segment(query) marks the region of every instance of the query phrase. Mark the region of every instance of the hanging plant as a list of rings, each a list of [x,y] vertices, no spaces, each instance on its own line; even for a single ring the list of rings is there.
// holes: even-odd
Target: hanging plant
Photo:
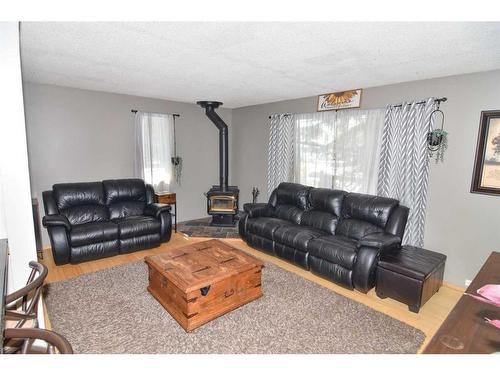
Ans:
[[[444,161],[444,154],[448,146],[448,133],[444,129],[444,114],[439,108],[440,102],[438,100],[437,109],[431,112],[429,119],[429,124],[430,130],[427,135],[427,143],[429,158],[434,158],[436,164]],[[441,127],[438,129],[433,129],[432,126],[434,116],[441,114]]]
[[[178,156],[174,156],[176,157],[172,157],[171,160],[173,167],[173,172],[175,181],[180,185],[181,183],[182,163],[182,158]]]
[[[177,157],[176,140],[176,133],[175,118],[179,115],[173,115],[173,125],[174,147],[174,156],[170,158],[173,166],[173,170],[174,178],[177,184],[181,185],[182,163],[182,158],[178,156]]]
[[[436,129],[428,133],[427,138],[428,145],[429,157],[435,159],[436,165],[439,161],[444,162],[444,154],[448,146],[448,132],[441,129]]]

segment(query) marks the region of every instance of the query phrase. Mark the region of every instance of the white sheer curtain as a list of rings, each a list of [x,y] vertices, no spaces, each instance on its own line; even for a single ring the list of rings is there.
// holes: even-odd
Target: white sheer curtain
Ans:
[[[325,112],[294,115],[295,131],[295,159],[294,178],[296,182],[311,186],[340,189],[355,192],[375,194],[377,190],[377,184],[380,138],[384,120],[385,109],[375,109],[371,110],[346,110],[335,112]]]
[[[157,193],[169,191],[173,173],[171,160],[173,149],[173,116],[165,114],[142,112],[138,111],[135,116],[135,132],[136,136],[135,159],[135,171],[136,175],[144,179],[146,183],[152,184]]]

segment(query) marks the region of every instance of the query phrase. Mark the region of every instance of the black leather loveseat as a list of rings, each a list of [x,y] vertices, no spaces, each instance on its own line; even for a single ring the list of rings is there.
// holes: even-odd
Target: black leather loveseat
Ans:
[[[46,215],[43,219],[43,225],[47,228],[51,243],[54,261],[58,265],[69,263],[76,263],[157,246],[169,240],[171,235],[171,218],[169,205],[155,203],[155,196],[152,186],[146,185],[142,179],[121,179],[119,180],[107,180],[100,182],[72,183],[54,184],[52,190],[43,192],[43,200]]]
[[[400,248],[409,210],[394,199],[329,189],[320,189],[292,183],[282,183],[272,192],[268,203],[243,205],[245,212],[241,217],[239,223],[239,234],[251,245],[292,262],[306,269],[351,289],[355,288],[365,293],[375,285],[375,272],[381,252]]]

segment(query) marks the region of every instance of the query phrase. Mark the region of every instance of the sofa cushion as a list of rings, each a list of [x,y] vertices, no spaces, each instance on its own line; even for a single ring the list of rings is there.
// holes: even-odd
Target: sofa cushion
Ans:
[[[370,234],[383,232],[383,229],[377,226],[365,221],[354,219],[342,219],[337,226],[336,231],[336,235],[342,235],[353,239],[358,240],[367,235]]]
[[[246,231],[257,235],[265,238],[272,239],[273,234],[275,230],[282,226],[287,226],[294,225],[287,221],[277,218],[263,217],[259,217],[257,218],[248,218],[246,225]]]
[[[309,253],[305,252],[289,246],[275,242],[274,249],[274,253],[279,257],[287,260],[309,271]]]
[[[108,210],[110,219],[117,219],[124,218],[132,216],[142,216],[144,212],[144,209],[146,205],[144,202],[139,202],[130,201],[126,202],[120,202],[108,205]]]
[[[96,222],[104,222],[110,220],[105,206],[99,205],[83,205],[81,206],[76,206],[67,208],[60,211],[61,215],[64,215],[72,225],[82,224]]]
[[[276,229],[273,235],[273,239],[277,242],[288,246],[303,252],[307,252],[307,244],[311,239],[324,236],[325,232],[314,228],[296,225],[292,225],[290,226],[283,226]]]
[[[335,234],[336,227],[338,222],[338,217],[330,213],[317,210],[309,210],[311,211],[306,211],[302,214],[300,224],[304,226],[307,226],[322,230],[330,234]]]
[[[311,209],[326,212],[332,214],[340,218],[342,207],[343,200],[347,192],[341,190],[337,190],[321,188],[314,188],[309,191],[309,200]]]
[[[393,210],[398,206],[399,202],[394,199],[364,194],[348,193],[343,201],[342,208],[342,219],[355,219],[364,221],[380,227],[384,228]]]
[[[131,216],[127,217],[113,220],[113,221],[118,224],[119,232],[119,238],[121,239],[134,237],[152,234],[158,234],[160,231],[161,224],[160,220],[151,217],[143,216]]]
[[[57,209],[62,210],[75,206],[90,205],[105,205],[103,186],[101,182],[87,182],[83,183],[73,183],[53,184],[53,194],[57,204]]]
[[[274,248],[275,242],[271,239],[262,237],[258,235],[248,232],[247,232],[246,236],[246,240],[251,246],[256,247],[269,253],[274,254]]]
[[[139,179],[118,179],[114,180],[104,180],[103,184],[105,196],[105,201],[107,205],[119,202],[128,201],[133,201],[146,202],[146,190],[145,185],[143,180]]]
[[[95,243],[71,248],[71,263],[78,263],[111,256],[119,254],[120,245],[118,239],[108,241]]]
[[[352,279],[353,275],[353,271],[349,269],[321,258],[318,258],[309,254],[309,262],[310,270],[315,274],[319,275],[336,283],[343,285],[349,289],[353,289],[353,284]]]
[[[109,241],[118,239],[118,225],[110,221],[106,222],[97,222],[81,224],[72,226],[70,234],[71,247],[77,247],[95,243]]]
[[[356,241],[344,236],[337,235],[335,236],[326,236],[313,239],[309,241],[307,248],[311,256],[329,261],[331,263],[337,264],[351,270],[356,259],[357,247],[357,241]]]
[[[281,205],[289,205],[294,206],[302,210],[306,210],[308,207],[308,198],[310,187],[304,185],[293,183],[284,182],[280,183],[275,193],[275,201],[270,200],[270,204],[274,206]]]
[[[59,211],[62,215],[66,216],[69,222],[73,225],[95,222],[107,221],[109,218],[105,205],[103,187],[102,183],[98,182],[89,182],[87,183],[73,183],[57,184],[53,185],[53,195]]]
[[[161,238],[159,233],[151,234],[140,236],[128,238],[124,238],[120,239],[120,252],[121,254],[149,248],[159,246],[161,243]]]
[[[288,221],[289,223],[300,224],[302,215],[304,211],[292,205],[277,205],[272,211],[272,215],[280,219]]]
[[[120,179],[116,180],[103,180],[105,202],[108,207],[110,219],[116,219],[131,216],[138,216],[142,215],[147,201],[146,188],[143,180],[139,179]]]

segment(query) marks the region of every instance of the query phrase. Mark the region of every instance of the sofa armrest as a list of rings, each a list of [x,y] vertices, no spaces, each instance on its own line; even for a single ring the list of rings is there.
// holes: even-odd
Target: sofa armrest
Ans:
[[[380,255],[380,250],[372,247],[362,247],[358,249],[356,260],[353,266],[353,270],[352,277],[353,285],[359,292],[366,293],[375,286],[376,280],[376,271]]]
[[[153,186],[150,184],[145,184],[146,194],[146,202],[147,204],[158,203],[157,195],[155,193]]]
[[[69,263],[70,261],[71,248],[68,235],[71,229],[67,225],[58,223],[55,217],[60,215],[48,215],[43,218],[43,224],[47,229],[51,245],[52,252],[54,261],[56,265],[61,265]],[[68,220],[64,217],[62,223],[64,223],[64,219]],[[67,224],[69,225],[69,221]]]
[[[155,203],[151,203],[151,204],[146,205],[144,211],[144,215],[149,216],[156,217],[154,218],[159,218],[162,213],[165,212],[170,212],[171,208],[171,206],[166,204]]]
[[[50,227],[60,226],[64,226],[68,231],[71,231],[71,225],[66,216],[60,215],[47,215],[43,217],[42,222],[43,226],[47,228]]]
[[[246,237],[246,224],[248,216],[248,213],[244,212],[240,212],[238,216],[238,231],[241,237],[245,239]]]
[[[375,248],[381,250],[385,250],[395,248],[399,248],[401,245],[401,239],[397,236],[387,233],[376,233],[372,234],[369,234],[361,238],[358,243],[358,248],[363,247],[368,247]]]
[[[248,215],[248,217],[252,218],[266,216],[270,216],[270,208],[268,204],[266,203],[247,203],[243,205],[244,210]]]

